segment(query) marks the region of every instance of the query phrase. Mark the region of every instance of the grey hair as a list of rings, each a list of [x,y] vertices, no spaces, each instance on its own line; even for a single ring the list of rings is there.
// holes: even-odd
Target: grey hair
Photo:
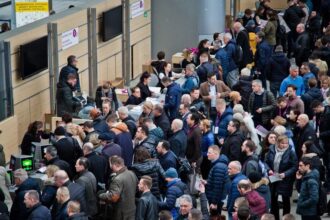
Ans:
[[[194,64],[191,63],[189,64],[185,67],[192,71],[195,71],[195,67],[196,68]]]
[[[65,196],[65,198],[69,198],[68,199],[70,198],[70,194],[69,189],[65,186],[61,186],[63,187],[59,187],[57,191],[57,194]]]
[[[192,206],[193,202],[192,204],[192,199],[190,195],[186,194],[185,194],[180,197],[179,198],[180,204],[182,200],[183,200],[191,204]]]
[[[22,182],[26,180],[27,178],[28,180],[28,176],[27,171],[21,168],[19,170],[18,168],[15,172],[14,170],[14,177],[17,178]]]
[[[293,70],[299,69],[299,68],[296,64],[292,64],[290,67],[290,71]]]
[[[83,150],[87,150],[88,152],[92,152],[94,148],[94,145],[90,142],[86,142],[83,146]]]
[[[40,201],[39,198],[39,193],[35,190],[29,190],[24,194],[27,194],[28,197],[33,200],[39,202]]]
[[[231,163],[235,166],[238,171],[241,171],[242,167],[241,163],[238,161],[231,161],[233,162],[229,162]]]
[[[244,76],[250,76],[251,74],[251,70],[248,68],[243,68],[241,71],[241,75]]]
[[[251,82],[254,83],[255,83],[261,86],[262,86],[262,81],[258,79],[256,79]]]
[[[183,127],[183,121],[179,119],[174,119],[172,123],[173,123],[178,130],[181,130]]]
[[[279,135],[285,135],[286,131],[286,128],[284,126],[280,125],[279,125],[274,128],[274,132],[278,134]]]
[[[230,40],[232,39],[232,35],[229,33],[225,33],[224,36],[224,38],[226,38]]]
[[[129,113],[128,108],[126,106],[122,106],[118,108],[118,113],[120,113],[124,115],[128,115]]]
[[[53,146],[48,146],[46,149],[46,153],[50,154],[52,157],[56,157],[57,155],[57,149]]]

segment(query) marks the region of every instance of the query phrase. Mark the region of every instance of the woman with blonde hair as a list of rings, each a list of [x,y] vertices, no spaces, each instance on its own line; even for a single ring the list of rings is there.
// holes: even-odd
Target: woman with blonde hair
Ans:
[[[48,178],[45,180],[44,185],[45,185],[41,195],[41,199],[40,200],[43,205],[49,208],[53,205],[56,199],[56,195],[57,187],[55,184],[54,177],[55,172],[61,169],[58,166],[54,165],[48,165],[45,172]]]
[[[239,92],[235,91],[231,91],[229,94],[230,102],[230,106],[233,108],[236,104],[240,104],[240,103],[242,99],[242,98]]]
[[[71,134],[73,138],[75,138],[78,142],[80,147],[82,147],[83,143],[84,138],[85,140],[86,135],[83,130],[82,127],[79,126],[74,124],[68,124],[66,127],[66,131]]]
[[[187,49],[187,48],[183,50],[183,54],[182,52],[184,58],[181,63],[181,68],[184,69],[185,69],[188,64],[195,64],[193,60],[194,58],[194,54],[192,50],[191,49]]]

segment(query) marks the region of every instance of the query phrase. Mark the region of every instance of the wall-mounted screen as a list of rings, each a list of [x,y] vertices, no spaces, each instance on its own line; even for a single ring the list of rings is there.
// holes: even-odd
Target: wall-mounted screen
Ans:
[[[123,27],[122,22],[123,24],[122,6],[118,6],[118,7],[108,10],[110,11],[103,12],[103,41],[107,41],[123,33]]]

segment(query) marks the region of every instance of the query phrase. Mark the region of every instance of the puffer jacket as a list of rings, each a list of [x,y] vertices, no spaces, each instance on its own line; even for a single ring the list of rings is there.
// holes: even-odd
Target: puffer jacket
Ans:
[[[60,81],[57,85],[56,97],[57,111],[57,116],[61,117],[62,116],[65,114],[74,114],[79,107],[81,107],[81,103],[80,102],[73,99],[73,88],[66,82]]]
[[[228,65],[228,73],[238,68],[235,62],[236,43],[234,40],[230,40],[225,47],[225,51],[226,50],[229,62]]]
[[[317,215],[317,206],[319,199],[319,174],[317,170],[312,170],[312,171],[304,175],[301,180],[298,180],[296,186],[299,193],[300,193],[299,196],[297,204],[297,214],[299,214],[303,216],[306,215]]]
[[[210,129],[207,133],[203,134],[201,142],[201,148],[203,157],[207,157],[207,153],[208,149],[209,146],[214,145],[215,141],[213,132]]]
[[[298,166],[298,160],[295,152],[291,146],[289,146],[287,150],[284,153],[281,160],[279,167],[279,173],[283,173],[285,174],[285,178],[275,184],[274,185],[274,190],[280,195],[291,197],[293,189],[293,185],[295,178],[295,174],[297,170]],[[274,170],[274,161],[276,153],[275,149],[275,145],[271,145],[273,146],[270,146],[269,151],[265,159],[265,163],[273,172]]]
[[[155,127],[154,129],[149,130],[149,138],[154,140],[157,143],[163,139],[164,139],[164,134],[163,130],[159,127]]]
[[[265,199],[266,203],[266,207],[267,211],[270,209],[271,193],[270,194],[269,180],[266,178],[262,178],[261,180],[257,182],[252,184],[252,189],[254,189],[256,191]]]
[[[56,200],[56,196],[57,186],[56,186],[53,178],[49,178],[51,179],[47,179],[44,184],[45,185],[41,195],[40,202],[43,203],[41,204],[49,208],[53,205]]]
[[[224,112],[220,116],[217,116],[214,127],[215,126],[218,127],[218,135],[216,135],[220,138],[224,138],[228,136],[228,133],[227,128],[228,124],[232,118],[233,116],[233,112],[232,108],[228,106]]]
[[[136,175],[139,180],[143,175],[147,175],[151,177],[152,179],[152,184],[151,191],[154,196],[159,199],[160,199],[160,185],[163,181],[165,178],[165,172],[161,166],[158,159],[148,159],[141,163],[134,163],[130,168]]]
[[[209,204],[221,204],[222,200],[225,199],[228,193],[230,185],[230,180],[228,174],[228,168],[227,166],[229,162],[227,157],[226,156],[222,154],[217,160],[212,162],[211,168],[210,170],[205,188],[206,195],[209,202]]]
[[[177,199],[178,198],[184,194],[188,189],[187,185],[180,180],[182,179],[177,178],[168,183],[167,186],[168,189],[166,193],[166,198],[165,202],[160,202],[158,203],[160,210],[168,210],[170,211],[175,208],[175,204]]]
[[[244,179],[248,179],[246,176],[241,173],[240,173],[230,176],[231,182],[230,188],[227,201],[227,205],[228,213],[231,215],[234,211],[234,203],[237,198],[241,196],[239,191],[238,190],[237,186],[240,181]]]
[[[135,152],[139,147],[143,147],[147,149],[153,159],[154,158],[156,157],[156,144],[157,144],[153,138],[148,137],[139,144],[135,146],[134,151]]]
[[[296,5],[293,5],[286,9],[283,17],[284,19],[291,31],[293,31],[295,30],[297,25],[300,23],[302,18],[305,17],[305,13],[301,8]]]

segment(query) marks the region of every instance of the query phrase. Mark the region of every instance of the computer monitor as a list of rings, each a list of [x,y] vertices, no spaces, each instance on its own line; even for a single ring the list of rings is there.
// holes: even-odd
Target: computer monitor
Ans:
[[[48,143],[49,144],[46,144],[38,142],[32,142],[32,144],[31,149],[33,158],[35,162],[41,162],[45,159],[44,158],[46,152],[46,148],[49,146],[53,146],[52,145]]]
[[[14,171],[21,168],[25,169],[27,171],[32,171],[33,169],[33,164],[34,166],[33,160],[33,156],[29,155],[11,155],[10,164],[9,163],[9,168]]]

